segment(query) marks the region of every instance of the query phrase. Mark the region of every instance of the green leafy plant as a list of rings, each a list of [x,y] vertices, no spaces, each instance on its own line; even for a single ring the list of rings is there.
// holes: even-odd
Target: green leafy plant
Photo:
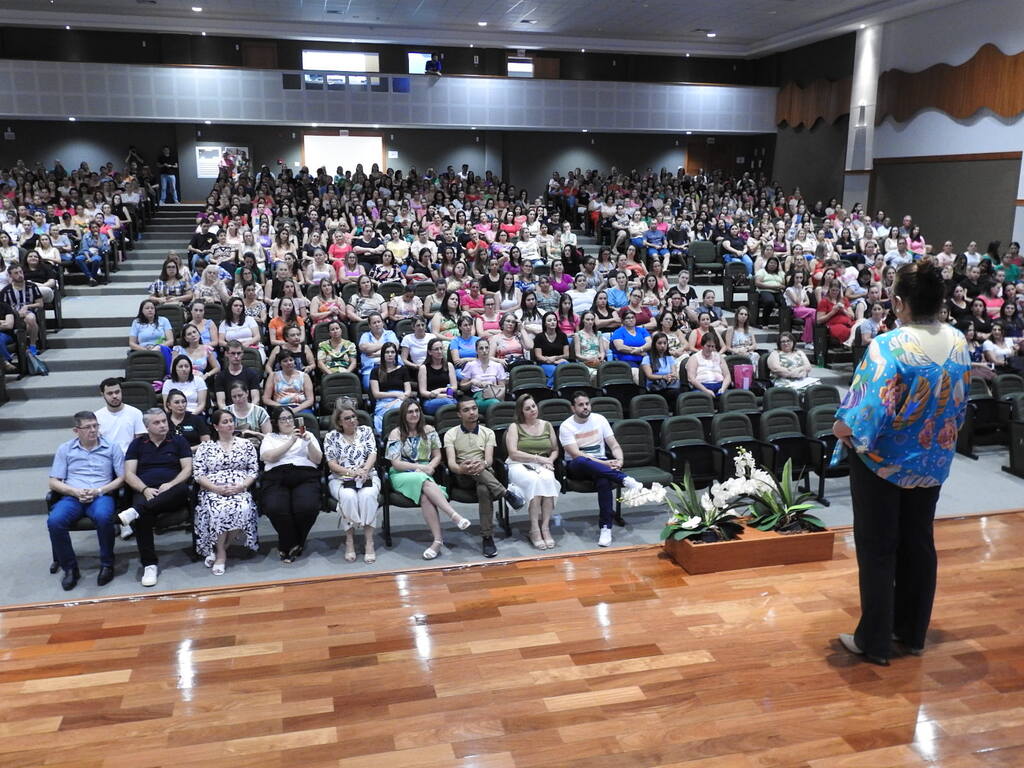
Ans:
[[[716,497],[708,491],[699,497],[693,485],[692,473],[687,465],[682,486],[671,484],[671,491],[665,494],[664,500],[672,513],[661,533],[660,540],[671,538],[675,540],[689,539],[701,542],[725,541],[735,539],[742,530],[738,505],[721,493]],[[716,504],[716,498],[721,502]]]
[[[760,482],[761,490],[749,497],[751,516],[747,524],[762,531],[776,531],[784,533],[825,530],[825,526],[821,520],[807,512],[819,506],[809,500],[815,498],[811,492],[800,492],[793,478],[791,458],[784,465],[781,482]]]

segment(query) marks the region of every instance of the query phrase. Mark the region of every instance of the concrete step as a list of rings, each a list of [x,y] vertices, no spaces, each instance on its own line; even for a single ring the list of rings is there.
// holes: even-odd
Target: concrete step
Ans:
[[[119,326],[79,328],[67,328],[63,331],[47,339],[48,344],[50,349],[62,349],[73,350],[77,348],[90,348],[105,347],[127,351],[128,336],[131,319],[122,315],[117,317],[120,322]],[[45,362],[46,356],[46,352],[43,357]]]
[[[73,433],[65,426],[45,429],[18,430],[5,433],[5,438],[0,445],[0,471],[16,469],[49,468],[52,464],[53,456],[60,445],[73,437]]]
[[[89,379],[94,381],[93,391],[87,396],[68,397],[56,399],[47,404],[47,408],[41,408],[39,402],[19,400],[6,403],[0,410],[0,432],[5,433],[9,430],[44,429],[62,428],[68,430],[69,440],[73,424],[72,415],[82,410],[95,410],[104,406],[98,390],[98,383],[104,377],[94,377],[90,374]]]
[[[93,370],[52,371],[49,376],[32,376],[21,379],[7,387],[7,392],[11,402],[20,401],[32,401],[38,408],[42,407],[40,401],[45,398],[61,399],[71,397],[81,397],[94,396],[97,392],[98,382],[107,377],[124,375],[124,364]],[[45,407],[49,407],[53,404],[49,403]]]
[[[108,285],[90,286],[66,286],[66,296],[104,296],[127,295],[137,295],[141,297],[148,295],[148,288],[152,281],[127,281],[114,279]]]
[[[44,354],[45,362],[52,373],[72,371],[99,371],[123,367],[127,351],[127,346],[119,347],[104,347],[65,349],[49,349]],[[109,318],[112,323],[116,322],[118,327],[124,324],[119,318]]]
[[[39,535],[46,537],[45,520],[42,516],[46,513],[45,497],[48,489],[49,466],[44,467],[0,471],[0,488],[4,488],[4,494],[0,498],[0,517],[28,514],[40,514]],[[70,429],[67,431],[68,439],[74,436]]]

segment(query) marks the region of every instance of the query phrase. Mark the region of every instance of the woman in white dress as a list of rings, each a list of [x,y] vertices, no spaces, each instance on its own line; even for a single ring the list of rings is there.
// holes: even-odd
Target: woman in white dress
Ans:
[[[205,565],[211,568],[214,575],[223,575],[225,571],[228,539],[233,532],[241,532],[242,545],[254,551],[258,549],[257,512],[253,497],[249,490],[258,477],[258,463],[256,450],[249,440],[234,435],[235,419],[229,411],[217,409],[211,420],[217,439],[201,443],[193,455],[194,477],[199,489],[194,522],[197,552],[205,557]]]
[[[336,405],[330,421],[336,427],[325,437],[325,454],[331,474],[329,484],[332,497],[337,499],[337,507],[346,536],[345,561],[354,562],[356,558],[354,535],[356,528],[363,528],[365,540],[364,561],[369,564],[375,563],[374,531],[379,525],[379,478],[374,468],[377,460],[377,447],[373,432],[369,426],[359,425],[355,405],[349,398],[342,398]]]
[[[550,533],[550,523],[557,497],[561,492],[560,484],[554,474],[554,465],[559,453],[555,430],[550,423],[538,418],[539,408],[531,395],[521,395],[516,402],[516,421],[506,430],[506,444],[508,455],[507,466],[510,485],[517,485],[529,502],[530,540],[537,549],[552,549],[556,545]]]

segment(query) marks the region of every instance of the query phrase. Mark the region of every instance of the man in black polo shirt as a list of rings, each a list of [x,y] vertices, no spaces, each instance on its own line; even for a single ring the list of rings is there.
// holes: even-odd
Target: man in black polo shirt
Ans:
[[[147,430],[147,435],[135,438],[129,446],[125,458],[125,481],[132,491],[133,505],[118,515],[122,525],[133,527],[144,571],[141,580],[142,586],[151,587],[156,585],[159,574],[154,543],[153,525],[156,515],[179,508],[188,502],[188,481],[192,473],[192,453],[188,443],[183,437],[170,434],[167,414],[161,408],[151,408],[142,417]]]
[[[216,395],[217,408],[226,409],[231,402],[230,389],[235,381],[241,382],[249,393],[251,404],[259,404],[261,379],[261,375],[258,371],[242,366],[243,350],[241,343],[235,339],[227,343],[226,355],[227,363],[216,375],[214,381],[214,388]]]

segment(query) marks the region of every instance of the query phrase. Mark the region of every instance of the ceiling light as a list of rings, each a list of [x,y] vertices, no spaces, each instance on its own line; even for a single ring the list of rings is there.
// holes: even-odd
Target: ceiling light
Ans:
[[[713,38],[717,37],[717,33],[710,31],[706,33],[706,37],[709,38]]]
[[[72,28],[68,25],[65,25],[65,30],[69,30]]]
[[[588,129],[582,129],[583,134],[588,132]]]
[[[311,126],[312,128],[316,128],[318,127],[318,123],[312,123]]]
[[[859,28],[861,29],[865,29],[867,25],[865,24],[860,24]]]
[[[209,120],[205,120],[204,123],[204,124],[209,125],[213,122]]]
[[[580,51],[581,53],[585,53],[586,51],[586,49],[585,48],[581,48]]]
[[[197,13],[202,12],[203,8],[199,6],[192,6],[191,9],[192,11]]]
[[[75,122],[76,121],[76,117],[72,116],[71,116],[67,119],[71,122]]]
[[[685,56],[685,57],[689,58],[690,57],[690,53],[686,53]]]
[[[206,36],[208,34],[204,31],[202,32],[201,33],[202,36]]]
[[[479,21],[478,20],[477,25],[481,27],[486,27],[488,23],[487,21]]]
[[[477,127],[472,125],[471,130],[477,130]]]
[[[534,25],[538,23],[538,20],[534,19],[523,19],[519,22],[522,24],[527,24]]]
[[[686,135],[692,135],[692,131],[688,131],[690,130],[686,131]]]

